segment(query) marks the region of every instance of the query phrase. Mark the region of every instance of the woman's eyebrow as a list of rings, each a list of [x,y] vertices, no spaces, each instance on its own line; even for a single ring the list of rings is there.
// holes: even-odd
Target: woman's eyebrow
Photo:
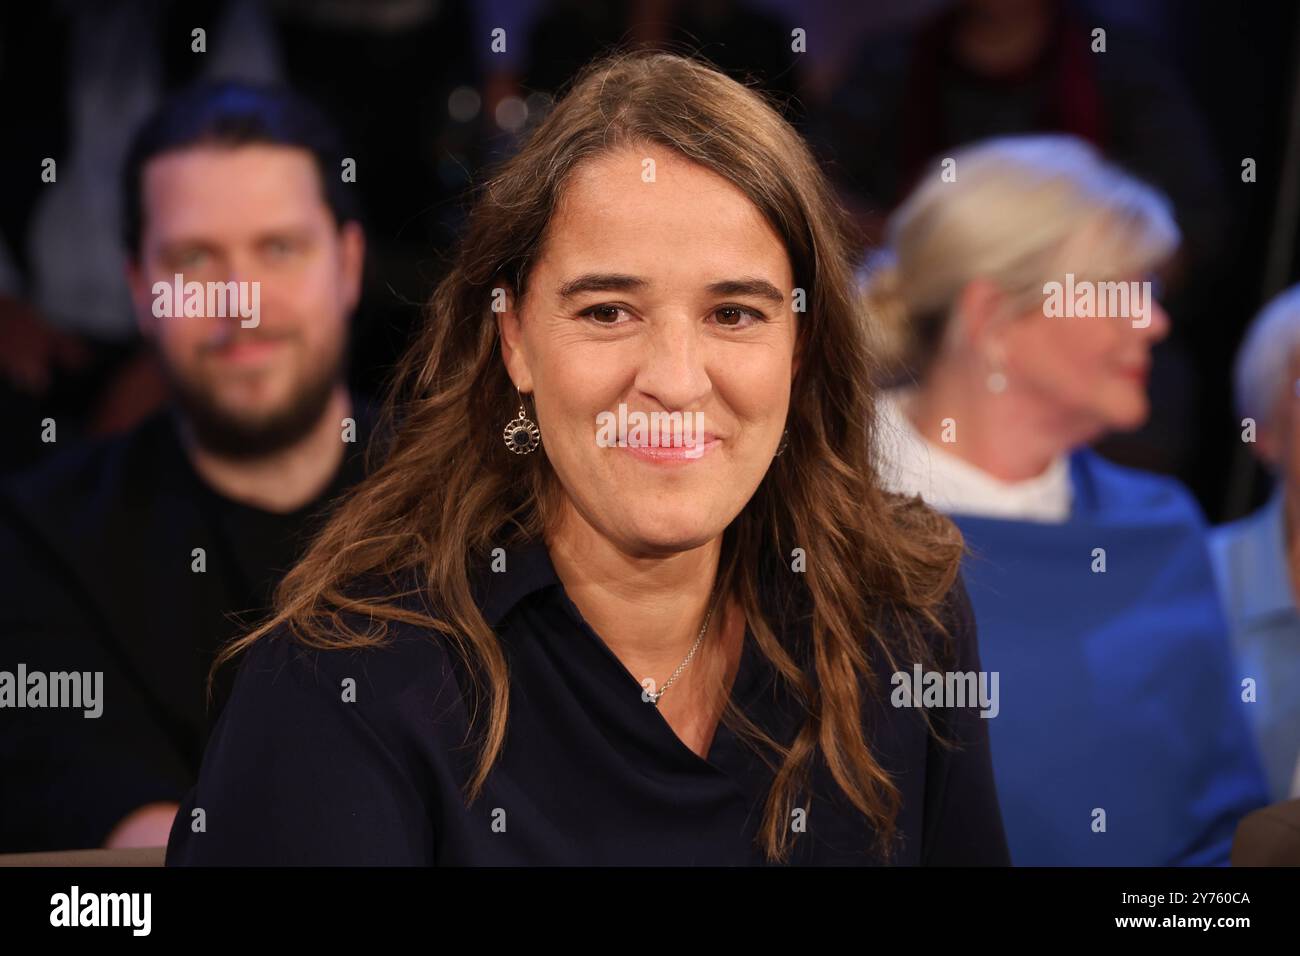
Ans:
[[[641,290],[650,285],[645,279],[625,274],[609,273],[589,273],[577,277],[564,283],[559,290],[560,299],[568,299],[584,293],[595,292],[626,291]]]
[[[645,279],[627,274],[609,273],[589,273],[577,277],[564,283],[559,290],[559,298],[566,299],[589,292],[638,291],[647,288],[650,283]],[[707,290],[711,295],[728,296],[750,296],[769,300],[777,304],[783,303],[784,297],[776,287],[766,280],[750,277],[736,279],[722,280],[707,285]]]
[[[707,288],[711,294],[723,296],[747,296],[767,299],[779,305],[784,301],[783,294],[774,286],[765,280],[757,278],[741,278],[743,279],[724,280],[710,284]]]

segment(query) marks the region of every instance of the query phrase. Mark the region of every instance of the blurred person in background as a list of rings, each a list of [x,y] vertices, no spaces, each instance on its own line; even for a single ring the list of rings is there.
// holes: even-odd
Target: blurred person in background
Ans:
[[[1300,796],[1300,615],[1296,600],[1300,585],[1300,286],[1294,286],[1271,301],[1254,320],[1238,353],[1234,377],[1237,409],[1242,419],[1243,439],[1275,479],[1268,502],[1249,516],[1214,529],[1211,536],[1212,555],[1241,668],[1240,677],[1254,681],[1254,698],[1248,708],[1268,776],[1272,801]]]
[[[143,2],[0,5],[0,104],[16,132],[0,155],[0,179],[15,186],[0,192],[0,413],[18,425],[0,449],[0,474],[33,465],[58,449],[41,441],[40,420],[51,415],[60,421],[60,440],[106,436],[133,427],[166,401],[166,386],[154,352],[140,336],[120,261],[121,211],[118,184],[132,134],[167,96],[200,81],[229,80],[260,84],[286,83],[327,111],[356,163],[355,190],[366,210],[368,247],[362,297],[351,327],[349,381],[359,391],[376,391],[402,351],[441,266],[439,252],[449,245],[460,222],[458,196],[479,164],[483,117],[475,92],[483,87],[476,52],[490,41],[476,42],[466,2],[458,0],[150,0]],[[47,156],[57,164],[53,182],[41,178]],[[204,29],[203,47],[196,50],[197,28]]]
[[[1148,416],[1140,428],[1111,432],[1103,442],[1109,456],[1130,466],[1182,475],[1202,488],[1212,487],[1219,476],[1222,449],[1205,459],[1206,437],[1192,423],[1205,419],[1223,403],[1210,405],[1215,329],[1223,326],[1213,305],[1223,271],[1224,243],[1232,212],[1207,123],[1163,43],[1175,26],[1155,13],[1147,31],[1113,19],[1086,0],[961,0],[949,3],[906,30],[877,36],[865,47],[816,124],[829,166],[871,243],[879,239],[885,218],[939,161],[964,145],[1000,136],[1061,132],[1090,142],[1109,160],[1158,187],[1170,198],[1183,240],[1165,269],[1166,307],[1176,322],[1151,367]]]
[[[1246,719],[1210,564],[1204,521],[1194,500],[1175,480],[1112,464],[1086,446],[1108,432],[1138,427],[1147,418],[1146,379],[1153,345],[1168,332],[1168,320],[1155,297],[1153,275],[1176,251],[1179,234],[1163,196],[1114,167],[1077,138],[1058,135],[995,139],[954,153],[955,180],[939,174],[922,182],[889,221],[887,251],[866,280],[866,310],[881,349],[896,356],[909,382],[883,394],[881,466],[889,485],[953,514],[970,547],[964,567],[980,628],[984,665],[1001,676],[1002,701],[989,733],[1014,863],[1034,865],[1226,864],[1236,822],[1267,799],[1264,779]],[[1128,307],[1113,308],[1102,282],[1127,282]],[[1075,286],[1068,312],[1049,304],[1049,295]],[[1096,295],[1093,315],[1080,296],[1090,286]]]
[[[178,800],[193,782],[208,731],[229,686],[223,679],[207,703],[204,682],[217,648],[270,603],[273,586],[296,557],[326,504],[359,479],[370,415],[344,385],[350,317],[357,302],[365,244],[349,185],[340,181],[341,144],[333,128],[317,109],[285,90],[225,83],[194,88],[168,100],[135,136],[123,178],[127,274],[138,321],[165,371],[173,398],[167,408],[118,438],[65,452],[0,485],[0,668],[11,673],[102,672],[102,715],[86,719],[80,710],[7,709],[0,741],[0,848],[7,851],[163,844]],[[179,276],[186,282],[241,284],[260,305],[256,319],[226,316],[185,314],[180,303],[159,309],[159,293]]]
[[[1086,4],[1061,0],[961,0],[949,3],[906,30],[873,37],[844,78],[814,129],[829,150],[837,183],[859,210],[872,238],[879,238],[886,214],[906,196],[935,160],[964,145],[994,137],[1038,132],[1068,134],[1087,141],[1112,160],[1160,187],[1172,199],[1185,239],[1177,255],[1186,256],[1193,241],[1197,264],[1210,258],[1220,242],[1226,202],[1205,120],[1160,46],[1143,33],[1112,23]],[[1104,51],[1092,32],[1100,27],[1106,30]]]
[[[60,440],[112,434],[138,424],[165,401],[165,383],[133,317],[130,292],[121,268],[121,168],[133,134],[169,94],[201,81],[275,82],[280,78],[274,40],[263,0],[153,0],[149,2],[18,4],[0,5],[0,105],[12,134],[0,156],[0,178],[12,187],[0,191],[0,412],[18,425],[0,449],[0,474],[35,464],[57,450],[58,445],[41,441],[40,421],[49,415],[60,420]],[[204,29],[202,50],[196,49],[195,28]]]

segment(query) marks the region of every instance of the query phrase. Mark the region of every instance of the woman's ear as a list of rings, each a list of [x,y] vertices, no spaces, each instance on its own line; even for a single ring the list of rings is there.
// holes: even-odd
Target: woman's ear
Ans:
[[[959,292],[952,311],[953,333],[956,341],[969,345],[977,344],[989,332],[997,317],[1002,303],[1001,289],[985,277],[977,277],[966,283]]]
[[[521,300],[509,286],[499,285],[493,289],[492,308],[496,318],[503,359],[512,382],[522,392],[532,392],[533,386],[520,311]]]
[[[987,278],[977,277],[966,284],[957,296],[947,339],[950,346],[987,355],[1002,355],[1006,349],[1005,337],[1008,314],[1008,297],[1001,287]]]

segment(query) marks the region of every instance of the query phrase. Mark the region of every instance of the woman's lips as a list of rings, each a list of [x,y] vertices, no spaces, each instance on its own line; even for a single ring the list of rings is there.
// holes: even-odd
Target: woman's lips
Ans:
[[[658,464],[685,464],[699,460],[719,445],[721,440],[711,433],[705,433],[697,443],[690,445],[684,443],[675,445],[637,445],[629,444],[618,447],[641,460]]]
[[[1120,369],[1120,374],[1126,377],[1143,384],[1147,382],[1149,375],[1149,365],[1139,365],[1137,366],[1128,366]]]

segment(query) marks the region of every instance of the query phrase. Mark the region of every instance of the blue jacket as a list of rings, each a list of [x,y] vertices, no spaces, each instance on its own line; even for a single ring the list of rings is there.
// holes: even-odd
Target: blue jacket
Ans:
[[[1241,681],[1213,578],[1203,518],[1192,497],[1175,480],[1121,467],[1084,448],[1070,457],[1074,499],[1071,516],[1063,525],[954,515],[971,548],[963,567],[977,619],[983,667],[1000,673],[1000,713],[989,721],[995,773],[1013,861],[1017,865],[1226,865],[1235,826],[1243,815],[1267,802],[1266,784],[1241,699]]]

